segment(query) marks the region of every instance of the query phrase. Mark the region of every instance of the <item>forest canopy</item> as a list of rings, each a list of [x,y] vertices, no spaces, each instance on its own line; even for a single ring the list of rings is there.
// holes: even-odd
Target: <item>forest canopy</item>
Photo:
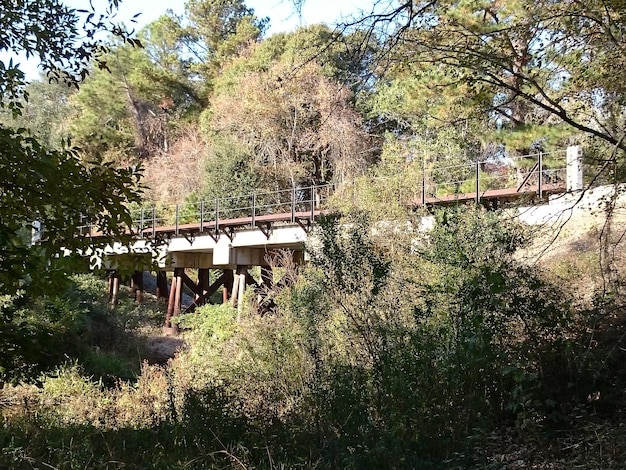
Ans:
[[[620,178],[624,159],[624,84],[619,75],[625,50],[624,15],[619,2],[441,1],[374,2],[371,12],[334,27],[316,25],[266,37],[269,18],[261,18],[242,0],[192,0],[180,15],[169,11],[131,36],[110,17],[118,2],[111,1],[107,12],[74,11],[56,0],[23,2],[2,12],[6,33],[1,48],[39,56],[45,75],[40,82],[26,83],[20,69],[12,64],[4,65],[1,123],[8,130],[21,132],[5,141],[20,150],[24,129],[46,149],[62,152],[69,144],[80,160],[107,170],[126,187],[134,177],[121,168],[143,166],[145,177],[145,205],[161,205],[356,180],[361,175],[390,175],[401,165],[414,174],[413,166],[432,168],[562,149],[571,144],[583,144],[592,173],[603,173],[603,180]],[[46,208],[22,203],[25,213],[7,232],[13,233]],[[108,30],[111,40],[105,47],[97,38]],[[93,202],[93,214],[102,213],[105,202]],[[34,14],[20,17],[28,3]],[[110,227],[126,217],[122,210]],[[14,193],[5,191],[6,199],[17,200]],[[6,163],[6,180],[13,178]],[[41,32],[37,24],[50,24]],[[129,192],[121,200],[132,200]]]
[[[49,229],[49,253],[78,242],[67,237],[83,220],[95,220],[103,231],[116,231],[121,222],[130,223],[127,202],[139,200],[133,189],[139,173],[128,168],[145,168],[145,205],[161,205],[352,181],[364,175],[390,176],[402,165],[407,176],[422,170],[561,149],[571,144],[583,144],[591,173],[615,181],[623,175],[625,89],[619,73],[625,50],[624,17],[619,2],[441,1],[375,2],[371,13],[334,27],[316,25],[266,37],[268,18],[261,18],[242,0],[192,0],[180,15],[169,12],[141,29],[135,38],[114,21],[115,1],[103,12],[70,9],[58,0],[34,1],[8,4],[1,17],[5,32],[0,48],[38,57],[46,77],[28,84],[18,66],[4,63],[0,120],[4,134],[3,203],[6,240],[25,240],[28,224],[41,219]],[[44,188],[47,180],[71,181],[71,189]],[[18,161],[29,161],[32,171],[27,175],[16,172]],[[26,275],[15,273],[5,282],[13,286]],[[10,249],[7,241],[6,262],[12,249],[23,252],[22,241]],[[101,42],[102,32],[110,35],[106,46]],[[100,172],[97,184],[87,175]],[[41,186],[39,195],[24,189]],[[82,194],[75,200],[67,200],[67,194]],[[54,211],[47,201],[59,201]]]

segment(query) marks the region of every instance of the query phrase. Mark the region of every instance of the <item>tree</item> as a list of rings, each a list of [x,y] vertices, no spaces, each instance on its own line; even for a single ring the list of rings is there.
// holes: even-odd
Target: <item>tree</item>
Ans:
[[[117,161],[144,160],[167,152],[175,139],[177,129],[185,129],[187,123],[208,105],[214,80],[224,65],[250,43],[261,37],[265,22],[256,18],[253,11],[240,0],[219,1],[215,0],[195,0],[188,3],[184,14],[179,16],[169,12],[140,31],[138,35],[143,46],[140,50],[122,42],[110,48],[102,58],[107,63],[108,71],[95,69],[74,99],[75,115],[73,119],[73,129],[80,145],[88,149],[89,153]]]
[[[309,62],[314,62],[320,66],[323,73],[327,78],[332,79],[350,88],[355,94],[368,88],[368,78],[370,78],[370,60],[377,45],[363,36],[362,31],[358,30],[345,34],[332,29],[322,23],[306,27],[300,28],[293,32],[277,34],[263,41],[261,48],[276,53],[275,59],[287,65],[291,65],[295,71]]]
[[[197,76],[192,69],[194,62],[192,57],[184,52],[185,48],[181,39],[183,18],[178,17],[167,13],[157,20],[146,26],[139,34],[151,67],[143,67],[141,73],[145,78],[161,88],[169,91],[176,110],[180,110],[183,116],[195,113],[208,104],[202,80],[198,80]]]
[[[107,164],[83,163],[77,149],[66,145],[58,151],[48,148],[26,130],[0,124],[0,295],[15,294],[19,289],[31,294],[51,289],[51,281],[58,281],[77,261],[79,252],[93,245],[93,239],[76,236],[79,225],[91,222],[102,235],[101,244],[122,235],[131,218],[125,204],[139,199],[137,188],[139,173],[134,169],[119,169]],[[100,67],[107,67],[101,56],[105,46],[95,37],[99,32],[108,31],[137,46],[137,42],[109,20],[119,1],[109,0],[107,13],[99,15],[94,11],[83,13],[65,6],[58,0],[1,1],[0,26],[0,51],[20,52],[39,58],[49,80],[75,86],[89,73],[88,64],[93,58]],[[0,107],[11,110],[16,117],[21,113],[26,99],[24,74],[15,63],[0,63]],[[40,222],[45,229],[38,244],[31,246],[31,232]]]
[[[27,85],[24,90],[29,100],[21,100],[21,114],[14,117],[12,112],[7,109],[0,110],[0,121],[5,127],[22,128],[28,128],[46,148],[59,148],[62,144],[62,140],[68,137],[67,121],[58,117],[69,115],[69,101],[76,90],[61,83],[48,83],[42,80],[35,80]]]
[[[73,111],[69,118],[73,136],[89,157],[95,159],[121,162],[134,161],[146,158],[167,149],[168,143],[168,112],[176,113],[175,95],[169,86],[152,80],[154,65],[150,61],[144,49],[137,49],[123,45],[112,46],[104,56],[108,65],[108,70],[94,70],[71,101]]]
[[[184,34],[181,38],[195,59],[195,71],[206,79],[214,78],[228,59],[236,56],[241,52],[251,43],[260,39],[266,27],[268,19],[258,19],[254,14],[254,10],[246,6],[243,0],[190,0],[187,5],[190,21],[190,25],[182,30]]]
[[[232,63],[216,83],[215,94],[211,105],[200,119],[207,139],[227,138],[245,148],[254,163],[264,170],[264,175],[269,187],[276,189],[299,185],[321,184],[349,179],[363,170],[368,162],[375,158],[375,152],[371,152],[371,142],[362,125],[362,118],[354,106],[353,94],[347,86],[325,76],[323,67],[313,62],[294,68],[292,53],[282,41],[278,44],[270,40],[265,44],[253,47],[247,55]]]
[[[371,35],[383,31],[378,37],[383,45],[379,72],[388,65],[418,75],[435,67],[441,70],[444,79],[436,82],[454,90],[464,85],[468,97],[474,100],[473,106],[480,111],[483,119],[492,119],[499,128],[525,132],[534,125],[545,126],[563,123],[574,133],[600,140],[623,151],[626,147],[621,119],[625,89],[616,72],[623,61],[626,46],[624,17],[620,2],[532,1],[523,0],[462,2],[450,0],[421,2],[409,0],[344,26],[349,29],[367,27]],[[533,132],[526,141],[526,149],[542,137]]]

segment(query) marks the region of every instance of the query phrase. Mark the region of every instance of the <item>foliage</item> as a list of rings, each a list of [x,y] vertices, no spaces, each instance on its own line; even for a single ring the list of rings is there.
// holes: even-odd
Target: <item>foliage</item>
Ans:
[[[549,411],[550,405],[536,401],[539,391],[552,399],[550,387],[556,352],[563,347],[558,339],[566,329],[569,307],[556,288],[514,260],[513,255],[526,237],[517,224],[489,214],[471,210],[440,213],[434,228],[417,246],[410,228],[390,230],[379,223],[373,236],[367,219],[358,215],[339,224],[331,219],[322,223],[319,242],[312,246],[314,264],[322,269],[294,289],[294,307],[306,326],[309,352],[318,368],[312,385],[316,418],[333,437],[322,441],[326,453],[340,452],[340,446],[364,446],[375,463],[385,450],[396,449],[415,466],[426,455],[439,458],[462,437],[510,419]],[[572,358],[558,357],[558,368]]]
[[[170,146],[168,152],[153,156],[150,162],[145,165],[144,178],[144,183],[146,187],[144,199],[151,202],[155,205],[174,205],[184,200],[191,194],[199,194],[203,189],[207,190],[213,186],[204,182],[214,174],[214,170],[206,168],[207,164],[208,144],[200,135],[196,125],[191,124],[178,130],[178,137]]]
[[[42,144],[21,130],[7,131],[2,193],[6,196],[0,276],[1,370],[0,466],[214,468],[460,468],[620,466],[626,447],[623,429],[609,424],[623,404],[623,323],[618,289],[614,301],[594,301],[519,255],[529,241],[529,232],[506,213],[459,207],[434,212],[431,231],[406,203],[421,199],[420,184],[465,179],[456,166],[572,139],[573,127],[615,145],[620,138],[622,83],[606,63],[620,63],[622,20],[615,2],[605,2],[605,13],[593,2],[400,2],[387,16],[370,16],[374,28],[395,20],[396,30],[358,28],[348,36],[319,25],[259,41],[265,26],[242,1],[192,0],[181,18],[168,13],[141,33],[143,51],[118,44],[97,57],[112,73],[90,68],[91,81],[71,98],[76,114],[72,129],[97,162],[158,156],[150,178],[155,186],[172,173],[181,181],[153,188],[154,203],[183,194],[187,202],[181,217],[202,198],[245,196],[263,190],[350,179],[367,172],[336,195],[333,205],[344,214],[322,218],[309,235],[311,264],[289,276],[272,312],[261,315],[213,304],[179,318],[180,338],[154,337],[163,315],[152,301],[142,307],[122,298],[115,312],[108,309],[103,281],[87,276],[75,277],[65,291],[49,283],[75,259],[55,256],[62,247],[87,248],[86,239],[69,237],[83,210],[111,236],[130,218],[121,203],[138,201],[130,186],[137,174],[106,163],[81,164],[78,151],[50,150],[56,130],[37,124]],[[595,256],[554,268],[582,283]],[[31,220],[44,220],[49,228],[41,245],[29,246]],[[167,361],[144,349],[147,340],[178,351]],[[30,113],[29,104],[19,100],[19,73],[13,72],[17,91],[5,108]],[[463,192],[473,179],[441,190]],[[222,203],[225,217],[239,203]],[[349,48],[361,46],[367,51],[359,58]],[[388,62],[373,62],[381,52]]]
[[[42,69],[51,81],[62,81],[68,85],[77,87],[88,74],[91,59],[101,68],[106,68],[106,62],[100,58],[105,46],[96,36],[101,32],[109,32],[130,44],[141,45],[127,31],[115,23],[115,13],[119,0],[107,0],[107,13],[100,13],[91,6],[85,10],[76,10],[66,6],[60,0],[22,0],[15,2],[6,0],[1,3],[3,12],[0,21],[3,33],[0,39],[0,50],[15,53],[24,52],[27,57],[34,56],[40,60]],[[11,60],[8,65],[0,61],[0,89],[2,97],[1,107],[11,109],[18,115],[23,105],[19,100],[23,93],[24,75],[17,64]]]
[[[167,149],[171,131],[168,121],[170,113],[181,112],[186,98],[175,94],[170,84],[163,84],[153,79],[151,75],[155,67],[144,49],[137,49],[122,43],[110,48],[103,57],[107,60],[108,70],[94,70],[71,101],[70,127],[75,140],[90,160],[126,162],[146,157]]]
[[[0,177],[2,181],[2,191],[0,195],[0,246],[2,246],[0,284],[0,293],[13,294],[19,289],[25,289],[33,293],[43,291],[46,286],[50,286],[73,262],[81,264],[79,250],[84,250],[93,245],[94,241],[86,237],[76,237],[77,227],[93,224],[93,229],[104,236],[100,243],[106,243],[107,237],[123,235],[124,226],[130,226],[130,216],[123,203],[139,200],[135,185],[140,175],[134,169],[117,169],[110,165],[99,165],[87,166],[81,162],[77,148],[60,151],[46,149],[24,129],[13,130],[0,127]],[[37,245],[31,245],[31,229],[41,231]]]
[[[42,460],[61,468],[69,460],[79,465],[113,459],[128,465],[165,465],[169,468],[220,468],[232,464],[274,469],[275,462],[307,468],[484,468],[486,462],[546,462],[581,462],[581,455],[563,449],[559,442],[583,442],[591,452],[584,457],[607,467],[618,462],[624,447],[619,434],[607,434],[608,425],[586,401],[593,386],[587,370],[599,365],[602,356],[580,347],[590,340],[575,327],[586,320],[571,315],[570,299],[539,270],[519,262],[519,248],[528,242],[528,233],[504,214],[476,210],[447,210],[434,214],[437,221],[432,231],[420,234],[407,225],[372,224],[363,213],[323,220],[311,248],[312,262],[292,287],[280,293],[277,312],[261,317],[245,310],[240,315],[230,305],[206,306],[180,318],[179,326],[186,345],[165,367],[144,364],[136,381],[101,383],[73,364],[41,377],[42,388],[6,387],[2,396],[5,407],[0,437],[7,466]],[[67,294],[68,301],[77,298],[97,300],[98,284],[86,277],[80,279],[80,293]],[[558,432],[558,442],[550,436],[563,426],[574,431]],[[73,445],[77,436],[84,436],[84,446]]]
[[[107,71],[94,69],[73,101],[72,130],[78,142],[91,158],[125,162],[166,154],[178,136],[177,130],[193,118],[207,103],[208,94],[221,63],[237,53],[248,43],[261,35],[264,22],[256,19],[252,11],[239,1],[219,2],[208,0],[189,2],[183,18],[168,13],[142,30],[138,36],[145,47],[138,49],[121,42],[109,48],[102,58],[107,64]]]
[[[201,118],[206,137],[212,140],[218,137],[229,145],[243,149],[265,174],[270,187],[287,188],[302,184],[321,184],[336,180],[346,180],[361,171],[372,157],[367,151],[368,137],[360,128],[362,122],[350,103],[351,98],[349,89],[324,77],[321,68],[314,64],[308,64],[292,74],[290,68],[278,63],[269,63],[265,70],[236,76],[231,84],[217,92],[212,104]]]
[[[617,3],[588,2],[584,4],[568,2],[485,1],[473,2],[421,2],[408,1],[382,12],[377,12],[355,23],[360,27],[368,27],[370,31],[384,30],[388,35],[381,37],[396,69],[416,73],[419,81],[434,73],[440,76],[432,90],[445,90],[438,102],[448,99],[467,102],[470,111],[494,117],[498,126],[522,132],[538,124],[545,126],[564,123],[576,132],[595,137],[623,149],[622,132],[615,125],[624,91],[614,76],[615,67],[604,67],[608,60],[619,64],[624,45],[623,16]]]
[[[139,370],[140,363],[136,353],[144,347],[135,337],[137,328],[148,320],[155,321],[150,310],[155,305],[127,306],[130,301],[122,302],[114,316],[103,296],[107,286],[103,281],[90,275],[73,275],[68,287],[59,295],[42,295],[34,298],[21,294],[13,297],[5,296],[0,307],[0,315],[3,320],[0,331],[4,340],[1,348],[0,377],[1,382],[36,381],[42,373],[47,373],[69,361],[78,361],[84,372],[107,384],[114,382],[118,379],[132,379]]]
[[[351,33],[339,31],[323,24],[317,24],[299,28],[293,32],[276,34],[263,41],[260,45],[259,55],[271,54],[282,63],[289,66],[295,71],[304,66],[309,62],[314,62],[320,66],[325,77],[348,87],[355,95],[367,89],[370,70],[369,58],[377,44],[368,43],[368,39],[358,30]],[[361,54],[352,53],[358,45],[361,50]]]
[[[246,207],[250,205],[247,197],[256,191],[262,184],[262,179],[259,174],[258,167],[244,148],[229,139],[215,138],[209,149],[204,169],[206,176],[201,193],[202,198],[211,202],[223,198],[220,202],[220,208],[227,210],[237,207]]]
[[[16,116],[8,109],[0,110],[0,121],[5,127],[30,129],[32,133],[44,147],[58,150],[62,148],[64,139],[68,137],[67,123],[60,117],[69,113],[69,101],[75,90],[62,83],[49,83],[38,80],[25,85],[24,91],[28,98],[21,100],[21,114]]]
[[[187,49],[184,53],[189,53],[193,58],[193,70],[206,80],[215,77],[217,73],[229,59],[236,56],[249,44],[256,41],[262,36],[268,20],[255,17],[254,10],[246,6],[242,0],[228,0],[224,1],[208,0],[192,0],[187,5],[190,22],[189,26],[183,27],[181,37],[183,43]]]
[[[52,281],[58,279],[78,257],[78,250],[88,248],[92,243],[87,237],[75,237],[77,228],[90,223],[103,234],[102,243],[106,243],[108,237],[121,235],[130,218],[124,204],[139,199],[137,184],[140,174],[134,169],[117,169],[109,165],[85,164],[80,160],[78,150],[62,143],[57,150],[49,149],[24,128],[16,128],[11,123],[0,126],[0,237],[1,256],[0,294],[15,294],[19,288],[33,294],[50,287]],[[85,21],[86,39],[82,40],[77,30],[81,20],[76,11],[69,9],[56,0],[5,3],[0,19],[3,29],[0,50],[39,56],[49,79],[75,85],[87,75],[87,63],[91,58],[104,67],[106,63],[100,61],[103,45],[92,36],[107,27],[106,17],[88,16]],[[14,116],[19,116],[24,106],[23,74],[17,66],[0,63],[2,72],[0,106],[11,110]],[[31,246],[30,232],[36,222],[44,226],[45,232],[37,245]],[[113,32],[133,44],[137,44],[122,30],[114,27]]]

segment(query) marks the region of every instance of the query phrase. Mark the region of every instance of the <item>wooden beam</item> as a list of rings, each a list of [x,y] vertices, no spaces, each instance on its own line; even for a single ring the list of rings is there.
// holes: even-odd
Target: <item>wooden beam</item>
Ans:
[[[113,307],[117,306],[119,298],[119,293],[121,277],[119,273],[115,271],[112,276],[112,282],[111,297],[110,302]]]
[[[181,275],[181,279],[182,281],[196,296],[201,295],[198,285],[194,283],[184,271],[184,268],[183,271]]]
[[[271,288],[273,283],[273,272],[271,267],[266,267],[262,266],[261,269],[261,284],[267,288]]]
[[[230,300],[232,304],[234,308],[237,304],[239,289],[240,285],[239,280],[239,276],[238,267],[237,270],[237,274],[234,276],[232,288],[232,294]]]
[[[539,161],[538,160],[528,173],[522,182],[517,188],[516,192],[520,192],[523,188],[526,185],[533,174],[537,169],[539,165]]]
[[[227,303],[231,296],[232,295],[233,283],[234,280],[233,271],[229,269],[223,271],[225,278],[223,285],[224,285],[223,294],[223,304]]]
[[[141,303],[143,299],[144,284],[143,281],[143,271],[134,271],[132,278],[132,288],[134,292],[135,301],[138,303]]]
[[[114,289],[113,288],[113,278],[115,271],[109,271],[107,272],[108,276],[108,302],[112,302],[113,293]]]
[[[206,294],[210,287],[210,270],[207,268],[200,268],[198,271],[198,285],[199,291],[197,295],[198,297],[203,296]]]
[[[238,310],[239,314],[241,313],[243,306],[243,300],[246,287],[246,282],[249,275],[247,266],[237,266],[238,283],[239,285],[237,295],[236,303]],[[235,295],[233,292],[233,298]]]
[[[169,328],[171,327],[171,319],[173,315],[175,298],[176,282],[175,277],[173,277],[171,282],[171,286],[169,291],[169,295],[167,311],[165,320],[164,327]]]
[[[258,284],[256,280],[254,278],[247,270],[245,273],[245,277],[246,283],[247,285],[258,286]]]
[[[181,311],[182,295],[183,285],[183,280],[186,275],[183,268],[176,268],[175,271],[176,289],[175,296],[174,309],[172,315],[177,317]]]
[[[156,293],[157,299],[166,299],[168,296],[168,292],[167,275],[165,271],[158,271],[156,278]]]
[[[186,310],[186,313],[190,313],[194,312],[197,307],[206,303],[211,296],[222,286],[227,278],[226,273],[223,273],[216,281],[207,288],[206,292],[197,298],[195,300]]]

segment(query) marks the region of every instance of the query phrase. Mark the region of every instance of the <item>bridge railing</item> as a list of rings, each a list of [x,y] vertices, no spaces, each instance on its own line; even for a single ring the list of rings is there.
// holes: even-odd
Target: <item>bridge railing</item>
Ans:
[[[567,164],[565,151],[556,152],[531,154],[520,157],[501,157],[455,165],[441,166],[425,170],[422,175],[422,203],[433,200],[454,195],[462,195],[466,197],[473,194],[478,199],[491,191],[508,190],[514,189],[518,193],[531,191],[540,193],[557,188],[564,188],[566,183]]]
[[[157,227],[170,226],[176,234],[187,225],[198,225],[201,232],[205,229],[219,230],[220,224],[226,223],[230,224],[237,223],[255,225],[259,217],[275,214],[284,214],[284,222],[295,222],[297,218],[305,217],[313,219],[317,211],[323,208],[330,197],[334,193],[335,185],[331,184],[302,186],[270,192],[256,192],[251,194],[215,199],[211,201],[203,200],[168,206],[138,208],[132,211],[133,223],[131,230],[139,235],[147,235],[154,234]]]
[[[371,187],[382,189],[381,200],[391,197],[400,198],[404,204],[430,204],[439,200],[449,200],[457,196],[466,199],[474,197],[478,201],[492,191],[505,190],[513,194],[535,192],[541,195],[545,191],[565,189],[567,176],[567,164],[566,151],[547,152],[517,157],[500,156],[481,161],[425,167],[410,177],[411,181],[404,181],[399,190],[394,192],[382,178],[366,178],[366,184],[371,179]],[[273,191],[259,192],[211,200],[191,201],[176,205],[138,208],[132,211],[132,232],[141,235],[154,235],[158,227],[171,227],[171,231],[177,233],[188,224],[198,224],[201,231],[205,228],[217,231],[221,222],[248,224],[254,226],[258,218],[272,214],[283,214],[284,222],[294,222],[305,215],[313,220],[317,210],[324,209],[333,194],[341,195],[356,194],[355,189],[359,182],[348,183],[301,186]],[[80,234],[95,234],[92,226],[87,219],[78,229]]]
[[[400,168],[397,174],[389,177],[380,177],[364,176],[355,181],[340,185],[338,195],[346,201],[357,202],[360,197],[375,197],[374,201],[390,208],[394,204],[417,206],[455,200],[480,199],[484,197],[504,197],[508,195],[535,193],[542,194],[566,189],[567,177],[567,156],[565,151],[560,151],[516,157],[503,156],[479,161],[445,165],[434,163],[425,168],[419,168],[420,162],[413,161]]]

